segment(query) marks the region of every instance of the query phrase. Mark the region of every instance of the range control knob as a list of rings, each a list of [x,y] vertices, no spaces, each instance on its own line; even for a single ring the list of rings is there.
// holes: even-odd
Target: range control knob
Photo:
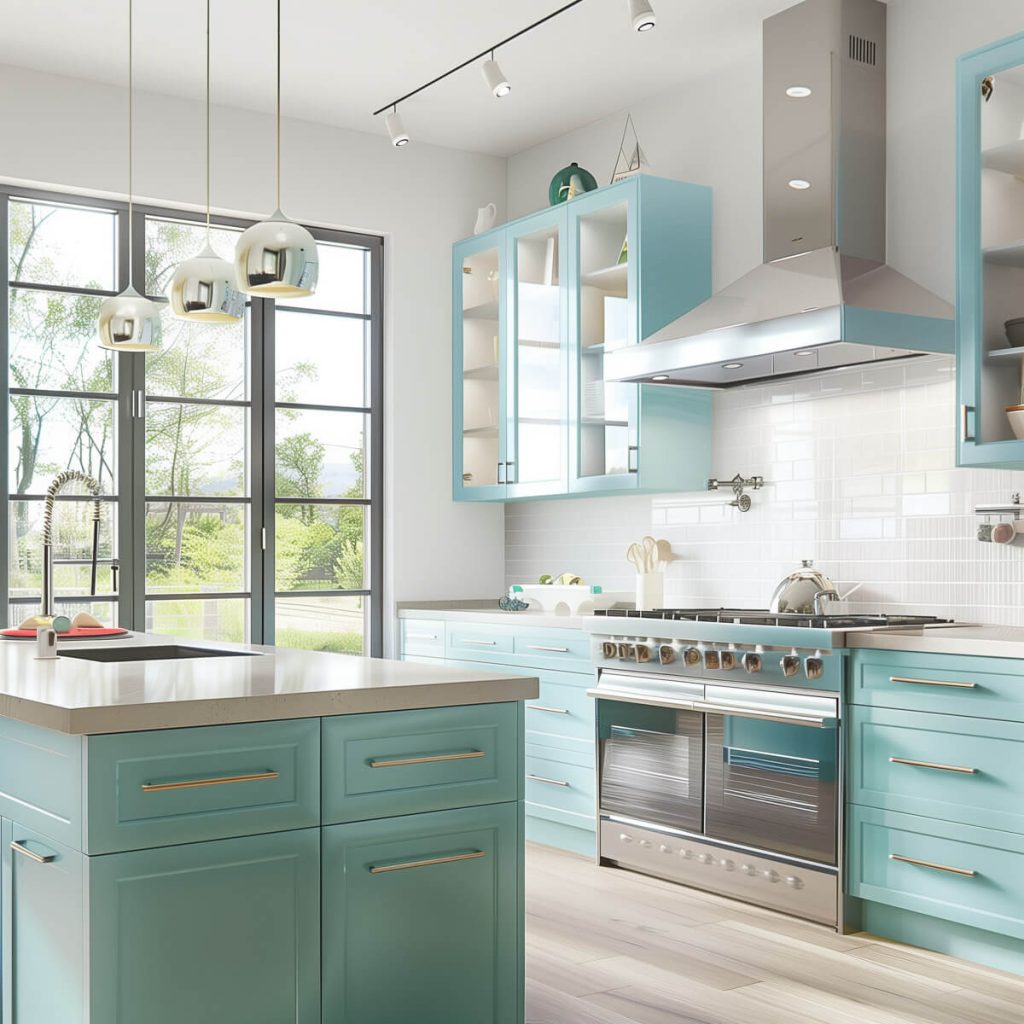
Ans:
[[[741,864],[741,871],[745,874],[749,876],[755,876],[757,873],[757,868],[753,865],[747,863]]]
[[[633,661],[635,656],[635,648],[634,644],[620,643],[618,645],[618,658],[621,660]]]
[[[762,669],[762,655],[752,652],[748,652],[743,655],[742,659],[744,668],[749,674],[759,673]]]
[[[803,888],[804,884],[798,876],[794,876],[786,876],[784,880],[786,885],[798,890]]]
[[[602,654],[604,658],[609,659],[615,658],[617,656],[618,646],[616,643],[607,641],[602,643]]]
[[[651,657],[651,650],[649,646],[645,644],[637,644],[635,647],[635,658],[638,663],[645,663],[649,661]]]
[[[703,660],[704,668],[708,670],[718,670],[722,667],[721,664],[720,651],[708,649],[703,652]]]
[[[720,658],[721,662],[721,668],[724,670],[730,670],[736,668],[736,656],[734,651],[726,650],[721,652]]]
[[[820,657],[814,656],[805,659],[804,666],[806,677],[811,680],[818,680],[824,675],[824,660]]]
[[[699,664],[701,660],[701,653],[696,647],[690,646],[692,647],[687,647],[683,653],[683,661],[688,666],[695,666]]]
[[[799,656],[795,655],[785,655],[780,660],[780,666],[785,677],[791,677],[797,674],[801,666],[801,660]]]
[[[674,662],[676,655],[675,649],[670,645],[662,644],[659,649],[659,660],[662,665],[667,665]]]
[[[719,866],[726,871],[730,872],[735,870],[736,866],[734,861],[730,859],[724,859],[719,862]]]

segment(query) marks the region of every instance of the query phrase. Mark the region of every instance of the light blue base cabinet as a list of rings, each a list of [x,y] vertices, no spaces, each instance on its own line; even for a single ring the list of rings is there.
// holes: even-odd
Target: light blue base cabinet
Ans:
[[[596,789],[594,700],[585,693],[594,684],[589,635],[578,629],[538,628],[509,615],[509,625],[459,620],[401,618],[399,630],[402,660],[480,667],[483,663],[506,672],[538,677],[540,684],[539,698],[525,703],[525,839],[590,857],[596,855]]]
[[[0,731],[0,922],[3,1024],[379,1024],[415,1020],[427,1024],[523,1024],[523,711],[519,703],[496,704],[90,737],[64,736],[5,720]]]
[[[710,391],[604,382],[604,353],[637,343],[709,297],[711,286],[711,191],[703,186],[641,175],[597,190],[456,244],[453,249],[453,494],[456,501],[502,501],[555,496],[703,489],[709,471],[711,410]]]
[[[848,696],[847,893],[860,901],[861,926],[878,934],[1024,974],[1024,705],[1021,698],[1022,663],[1013,660],[886,651],[855,651],[851,659]]]

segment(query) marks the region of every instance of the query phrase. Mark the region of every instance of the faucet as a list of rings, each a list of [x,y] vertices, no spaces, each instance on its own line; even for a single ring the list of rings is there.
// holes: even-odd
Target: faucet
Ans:
[[[53,580],[53,521],[56,497],[68,483],[76,481],[83,483],[94,497],[92,513],[93,530],[92,535],[91,579],[90,595],[95,596],[97,592],[97,563],[101,507],[99,499],[100,487],[94,477],[76,470],[68,470],[57,475],[50,484],[46,494],[43,521],[43,566],[41,615],[52,619],[54,615]]]

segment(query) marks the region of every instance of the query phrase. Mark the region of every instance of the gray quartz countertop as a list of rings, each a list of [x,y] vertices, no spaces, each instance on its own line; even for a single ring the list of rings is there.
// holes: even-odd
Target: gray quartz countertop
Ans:
[[[537,679],[492,672],[243,644],[193,642],[146,634],[133,634],[116,640],[59,642],[59,651],[80,651],[182,643],[191,648],[238,651],[244,656],[102,662],[60,656],[52,660],[37,660],[34,641],[0,640],[0,716],[67,733],[94,734],[513,701],[537,697]]]
[[[402,603],[398,607],[398,618],[426,620],[442,620],[548,628],[581,629],[585,622],[593,619],[593,614],[569,615],[559,615],[530,609],[519,612],[507,612],[497,608],[497,600],[456,602],[434,601]]]
[[[905,651],[938,654],[953,654],[1024,659],[1024,628],[992,625],[960,625],[945,627],[935,627],[917,630],[893,630],[881,632],[847,633],[847,646],[851,648]]]

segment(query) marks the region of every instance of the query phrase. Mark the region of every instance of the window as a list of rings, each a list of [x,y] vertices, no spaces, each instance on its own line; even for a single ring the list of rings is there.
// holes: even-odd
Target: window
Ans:
[[[350,653],[381,653],[382,509],[381,239],[316,229],[321,267],[318,294],[287,306],[254,298],[240,324],[190,324],[163,311],[161,351],[146,356],[105,354],[94,342],[98,304],[126,284],[127,215],[123,207],[33,194],[9,195],[0,227],[0,241],[8,254],[10,288],[0,301],[0,354],[7,358],[8,444],[1,450],[11,525],[0,540],[0,588],[8,594],[12,622],[36,611],[41,596],[41,505],[50,479],[64,468],[80,469],[98,478],[104,499],[97,595],[90,596],[91,519],[85,494],[68,494],[55,515],[55,590],[60,611],[90,610],[104,621],[191,638],[260,642]],[[135,209],[137,275],[151,298],[161,299],[175,265],[202,247],[206,225],[192,215]],[[244,222],[219,220],[212,231],[213,248],[229,258]]]

